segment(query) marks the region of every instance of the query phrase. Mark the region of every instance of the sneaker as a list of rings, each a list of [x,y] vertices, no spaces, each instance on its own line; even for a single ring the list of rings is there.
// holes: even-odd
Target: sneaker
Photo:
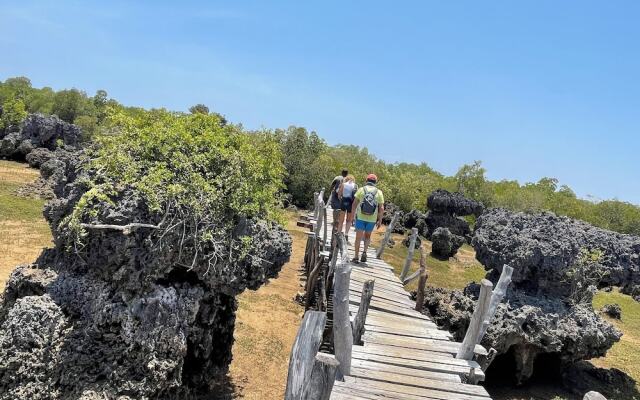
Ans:
[[[367,262],[367,257],[366,253],[364,253],[361,255],[360,262],[366,263],[364,262]]]
[[[354,257],[351,261],[352,263],[357,264],[359,263],[359,261],[357,257]]]

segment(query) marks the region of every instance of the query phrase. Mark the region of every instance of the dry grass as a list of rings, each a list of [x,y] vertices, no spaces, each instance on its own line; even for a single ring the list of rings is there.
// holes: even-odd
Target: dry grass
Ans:
[[[616,290],[611,292],[599,292],[595,297],[593,303],[595,311],[599,310],[606,304],[619,304],[622,310],[622,316],[621,320],[615,320],[603,314],[603,317],[620,329],[624,334],[620,341],[610,349],[605,357],[593,360],[592,363],[599,367],[608,368],[614,367],[623,371],[633,378],[636,382],[640,382],[640,364],[638,363],[640,356],[640,302],[635,301],[629,296],[621,293]]]
[[[293,301],[294,296],[301,290],[298,269],[302,262],[306,240],[305,230],[296,226],[297,214],[289,212],[288,229],[293,239],[293,250],[290,262],[284,266],[278,277],[256,291],[247,291],[239,296],[239,305],[234,336],[236,340],[233,349],[233,359],[230,370],[230,378],[236,389],[236,397],[244,399],[276,399],[284,397],[290,352],[304,311],[303,307]]]
[[[474,281],[479,282],[485,275],[485,271],[481,264],[475,259],[475,253],[472,247],[465,244],[459,251],[455,257],[445,261],[439,260],[430,255],[431,249],[431,242],[423,239],[423,244],[427,257],[428,285],[453,289],[460,289],[466,286],[470,282]],[[390,265],[394,267],[394,272],[399,276],[402,270],[405,260],[407,256],[408,250],[402,243],[404,236],[397,234],[391,234],[395,244],[393,248],[387,248],[383,255],[383,259]],[[378,247],[381,242],[384,235],[384,230],[382,229],[373,233],[372,242],[375,247]],[[416,249],[409,274],[410,274],[419,268],[419,251]],[[417,280],[407,285],[406,289],[410,291],[417,289]]]
[[[44,200],[20,197],[14,193],[22,185],[35,181],[39,174],[37,170],[30,168],[23,164],[9,161],[0,161],[0,239],[0,279],[0,291],[4,288],[8,276],[15,267],[20,264],[33,262],[43,248],[51,244],[51,237],[49,229],[42,215]]]

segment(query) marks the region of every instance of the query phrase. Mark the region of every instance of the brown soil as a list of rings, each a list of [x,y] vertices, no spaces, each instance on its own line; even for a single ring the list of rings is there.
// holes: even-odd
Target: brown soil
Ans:
[[[289,218],[288,229],[293,239],[293,249],[290,262],[284,266],[278,277],[256,291],[247,291],[238,297],[239,307],[237,315],[233,353],[233,359],[230,369],[230,379],[235,388],[235,398],[248,399],[278,399],[284,397],[290,352],[304,311],[303,307],[293,301],[294,296],[301,290],[298,269],[302,263],[306,241],[305,229],[296,226],[297,214],[290,213]]]

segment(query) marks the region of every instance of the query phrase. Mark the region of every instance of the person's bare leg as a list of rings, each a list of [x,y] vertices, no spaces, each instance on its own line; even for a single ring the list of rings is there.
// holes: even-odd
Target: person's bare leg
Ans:
[[[356,237],[354,251],[355,259],[358,259],[359,255],[360,246],[360,242],[362,239],[362,238],[364,231],[360,230],[356,230]]]
[[[352,225],[352,220],[351,213],[350,213],[346,215],[345,232],[345,237],[347,237],[349,233],[350,229]]]
[[[371,237],[371,232],[365,232],[364,237],[364,243],[363,250],[363,254],[366,254],[367,251],[370,243]]]

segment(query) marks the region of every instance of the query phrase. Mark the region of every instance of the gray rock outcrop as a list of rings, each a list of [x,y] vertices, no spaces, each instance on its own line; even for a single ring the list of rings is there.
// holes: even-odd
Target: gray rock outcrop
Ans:
[[[277,274],[291,253],[291,239],[284,229],[269,222],[228,215],[235,223],[234,238],[250,238],[245,248],[232,253],[226,251],[228,244],[214,248],[214,242],[199,248],[195,238],[185,237],[184,232],[192,228],[190,220],[181,220],[181,209],[153,211],[132,188],[121,188],[116,202],[94,198],[96,213],[84,216],[82,222],[89,224],[109,224],[121,226],[142,222],[155,225],[160,229],[142,227],[123,230],[88,228],[78,240],[72,240],[77,233],[65,223],[88,190],[85,178],[89,173],[78,154],[56,152],[55,156],[42,163],[41,170],[44,178],[51,179],[56,198],[45,205],[45,216],[52,229],[56,247],[43,251],[35,264],[19,267],[12,273],[0,303],[0,399],[64,400],[69,399],[142,399],[192,398],[201,393],[214,391],[224,380],[231,360],[237,295],[246,289],[256,289]],[[69,248],[70,243],[81,243],[81,248]]]
[[[432,253],[435,257],[446,261],[449,257],[453,257],[461,246],[465,243],[464,237],[452,234],[448,228],[442,227],[437,227],[431,236],[432,246]]]
[[[436,257],[442,259],[446,259],[456,254],[458,249],[466,242],[470,242],[472,232],[468,222],[460,217],[471,215],[479,216],[484,211],[484,206],[479,202],[469,199],[458,193],[452,193],[442,189],[438,189],[428,196],[427,203],[429,210],[424,219],[425,227],[425,237],[433,241],[433,235],[438,232],[435,241],[439,242],[432,248],[432,254]],[[445,228],[446,232],[438,229]]]
[[[20,160],[25,160],[27,156],[34,150],[40,148],[52,151],[62,146],[69,147],[77,146],[80,138],[81,132],[80,128],[75,125],[63,121],[54,115],[50,116],[46,116],[41,114],[31,114],[17,127],[11,127],[0,132],[0,157],[10,158]],[[42,163],[36,158],[34,158],[34,163]]]

